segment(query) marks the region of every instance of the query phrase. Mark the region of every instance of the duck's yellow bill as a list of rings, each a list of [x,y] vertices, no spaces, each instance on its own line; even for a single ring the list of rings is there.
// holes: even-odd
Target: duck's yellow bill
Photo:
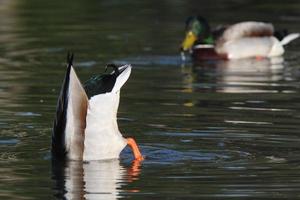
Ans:
[[[189,31],[186,35],[186,36],[183,42],[182,43],[182,50],[185,51],[186,51],[191,48],[194,43],[197,39],[196,35],[191,31]]]

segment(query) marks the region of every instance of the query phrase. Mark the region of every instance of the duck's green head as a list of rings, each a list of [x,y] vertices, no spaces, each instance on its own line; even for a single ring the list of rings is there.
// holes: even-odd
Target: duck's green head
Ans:
[[[197,42],[198,43],[207,44],[211,44],[213,43],[213,39],[210,32],[210,28],[208,23],[206,19],[200,16],[191,16],[193,17],[189,17],[186,21],[186,35],[182,43],[181,48],[184,52],[192,48],[191,47]]]

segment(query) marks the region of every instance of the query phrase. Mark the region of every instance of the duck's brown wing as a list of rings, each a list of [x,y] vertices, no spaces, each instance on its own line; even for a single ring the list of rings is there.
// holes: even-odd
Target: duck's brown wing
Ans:
[[[224,43],[228,41],[234,40],[246,37],[263,37],[272,36],[274,33],[274,29],[273,25],[269,23],[259,22],[250,21],[248,22],[243,22],[235,24],[230,26],[224,30],[223,34],[219,37],[218,42],[220,42]]]
[[[57,104],[56,114],[53,127],[52,142],[52,154],[57,158],[68,158],[77,160],[82,158],[84,143],[84,131],[86,124],[86,115],[87,111],[88,99],[86,94],[72,66],[73,55],[68,58],[68,64],[67,69]]]

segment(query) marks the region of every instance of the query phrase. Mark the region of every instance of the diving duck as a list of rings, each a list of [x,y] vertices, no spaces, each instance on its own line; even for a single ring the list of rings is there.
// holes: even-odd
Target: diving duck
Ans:
[[[183,52],[189,51],[194,61],[200,60],[215,59],[236,59],[256,57],[259,58],[269,58],[283,55],[284,51],[284,45],[299,37],[299,33],[288,34],[286,30],[282,31],[274,31],[273,25],[269,23],[250,21],[237,23],[229,26],[218,27],[214,30],[212,32],[206,19],[200,16],[195,16],[187,18],[186,22],[186,35],[181,47],[181,54],[183,59],[185,59],[185,53]]]
[[[89,80],[83,86],[77,76],[73,66],[73,55],[68,54],[67,65],[67,69],[58,100],[56,111],[56,116],[54,122],[52,138],[52,146],[51,151],[54,158],[63,159],[88,161],[95,160],[114,159],[119,158],[120,153],[127,144],[131,147],[135,160],[143,160],[143,157],[134,139],[130,138],[125,139],[119,131],[117,121],[117,112],[119,104],[120,94],[121,87],[125,84],[131,73],[131,66],[129,65],[118,67],[112,64],[107,66],[105,72],[109,66],[114,70],[110,73],[106,73],[93,77]]]

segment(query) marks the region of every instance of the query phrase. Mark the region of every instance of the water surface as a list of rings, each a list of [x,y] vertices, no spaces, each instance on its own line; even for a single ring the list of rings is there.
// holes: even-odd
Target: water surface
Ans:
[[[183,20],[192,13],[200,13],[208,17],[213,25],[231,23],[243,20],[260,20],[273,22],[278,27],[300,32],[299,3],[295,0],[282,3],[271,1],[213,1],[209,4],[198,1],[158,1],[152,2],[130,1],[48,1],[30,0],[24,1],[0,0],[0,150],[0,195],[1,199],[148,199],[176,199],[187,198],[198,199],[269,198],[288,199],[300,197],[300,132],[300,105],[299,101],[300,83],[300,42],[296,41],[287,47],[286,57],[269,60],[212,61],[196,64],[182,63],[178,54],[178,48],[184,33]],[[78,162],[59,163],[51,161],[50,150],[51,132],[57,98],[64,73],[66,54],[70,50],[75,52],[75,67],[81,80],[87,80],[91,75],[103,72],[106,63],[113,62],[118,64],[129,63],[133,64],[133,73],[122,91],[118,119],[121,132],[127,137],[136,137],[146,158],[143,163],[133,162],[129,149],[123,150],[120,160],[84,163]]]

